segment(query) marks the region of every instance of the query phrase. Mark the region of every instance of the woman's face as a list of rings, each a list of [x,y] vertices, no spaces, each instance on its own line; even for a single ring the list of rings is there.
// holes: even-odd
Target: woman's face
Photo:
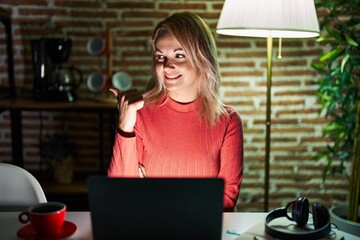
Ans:
[[[197,88],[196,86],[197,74],[196,70],[192,66],[189,57],[184,50],[175,37],[168,33],[159,38],[155,44],[155,68],[159,81],[163,83],[168,92],[169,96],[176,101],[183,102],[191,102],[197,98]]]

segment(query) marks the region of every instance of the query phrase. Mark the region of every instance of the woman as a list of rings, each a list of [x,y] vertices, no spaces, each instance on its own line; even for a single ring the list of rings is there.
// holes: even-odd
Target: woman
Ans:
[[[181,12],[172,15],[159,23],[155,29],[152,37],[153,53],[153,87],[143,96],[138,90],[131,90],[121,93],[115,89],[110,89],[118,99],[119,115],[118,130],[113,148],[113,154],[108,173],[112,177],[214,177],[223,178],[225,182],[224,199],[224,211],[230,211],[234,209],[242,180],[243,170],[243,136],[241,119],[234,109],[223,105],[218,98],[218,90],[220,82],[220,76],[215,42],[210,30],[204,21],[196,15],[188,12]]]

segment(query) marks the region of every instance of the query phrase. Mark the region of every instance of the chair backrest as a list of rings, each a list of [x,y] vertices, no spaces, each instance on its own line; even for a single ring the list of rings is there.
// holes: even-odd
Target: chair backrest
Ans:
[[[3,163],[0,163],[0,211],[20,211],[24,210],[31,205],[44,202],[47,202],[47,200],[43,190],[41,186],[37,180],[34,176],[24,169],[15,165]]]

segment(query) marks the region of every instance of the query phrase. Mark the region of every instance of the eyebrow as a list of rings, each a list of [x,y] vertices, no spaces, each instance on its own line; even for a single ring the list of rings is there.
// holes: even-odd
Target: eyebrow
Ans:
[[[180,51],[184,51],[183,48],[176,48],[176,50],[175,48],[173,52]],[[164,53],[161,51],[161,50],[156,47],[155,48],[156,52]]]

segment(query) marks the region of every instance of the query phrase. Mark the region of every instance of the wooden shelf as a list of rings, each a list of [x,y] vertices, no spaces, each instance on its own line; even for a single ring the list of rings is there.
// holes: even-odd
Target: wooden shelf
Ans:
[[[47,111],[70,112],[74,112],[93,113],[98,115],[98,131],[99,137],[98,141],[99,145],[99,172],[105,173],[103,145],[104,136],[103,132],[104,120],[104,114],[109,114],[111,119],[114,119],[118,111],[117,106],[116,99],[112,98],[80,98],[73,102],[57,101],[36,101],[30,98],[9,98],[0,100],[0,111],[9,111],[10,115],[12,147],[12,163],[21,167],[24,167],[23,145],[22,138],[23,140],[22,131],[22,111]]]
[[[7,98],[9,99],[4,99],[0,101],[0,109],[11,110],[20,110],[35,111],[39,110],[54,111],[75,111],[92,112],[92,111],[96,112],[101,111],[112,112],[116,112],[117,108],[116,99],[110,99],[106,101],[102,99],[90,98],[79,99],[73,102],[57,101],[36,101],[32,99],[28,98]]]

